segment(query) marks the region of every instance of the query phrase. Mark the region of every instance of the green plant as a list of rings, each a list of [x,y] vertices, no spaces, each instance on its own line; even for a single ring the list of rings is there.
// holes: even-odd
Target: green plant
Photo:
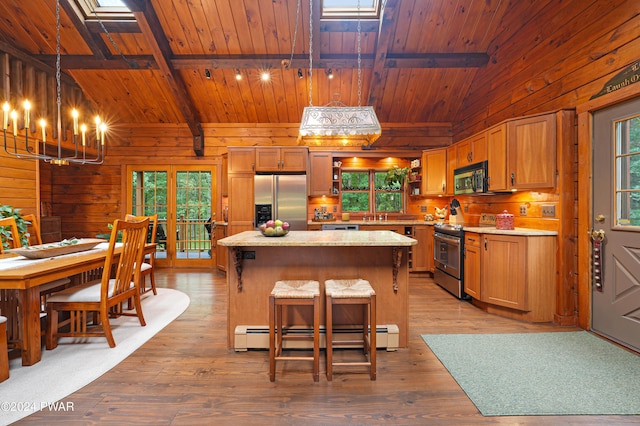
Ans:
[[[24,219],[20,213],[20,209],[16,209],[8,205],[0,205],[0,217],[4,218],[8,217],[12,217],[15,219],[20,237],[20,245],[24,247],[29,245],[29,234],[27,228],[28,222]],[[0,234],[2,238],[3,249],[7,249],[11,248],[9,243],[12,239],[11,230],[7,227],[0,227]]]
[[[390,169],[388,170],[385,178],[385,182],[387,185],[398,184],[399,183],[401,187],[411,170],[409,167],[405,167],[401,168],[395,165]]]

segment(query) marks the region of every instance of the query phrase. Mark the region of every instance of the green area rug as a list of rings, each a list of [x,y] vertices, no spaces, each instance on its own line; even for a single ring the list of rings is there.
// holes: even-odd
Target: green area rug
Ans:
[[[422,335],[423,339],[484,416],[557,415],[640,415],[640,358],[585,331],[576,332],[505,334],[458,334]]]

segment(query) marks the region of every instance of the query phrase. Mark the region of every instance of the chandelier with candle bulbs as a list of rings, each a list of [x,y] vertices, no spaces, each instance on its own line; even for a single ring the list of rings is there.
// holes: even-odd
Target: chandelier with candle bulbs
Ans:
[[[81,164],[103,164],[105,154],[105,134],[107,130],[107,124],[98,116],[93,119],[91,124],[80,123],[80,112],[74,107],[70,112],[73,123],[71,142],[64,144],[61,110],[61,53],[60,30],[60,0],[56,0],[56,104],[57,110],[55,119],[56,133],[51,134],[50,126],[45,118],[38,118],[32,123],[32,114],[33,106],[29,100],[23,100],[21,111],[11,106],[9,102],[2,104],[4,148],[6,153],[17,158],[41,160],[56,165]],[[55,148],[53,143],[47,146],[47,141],[56,141]]]

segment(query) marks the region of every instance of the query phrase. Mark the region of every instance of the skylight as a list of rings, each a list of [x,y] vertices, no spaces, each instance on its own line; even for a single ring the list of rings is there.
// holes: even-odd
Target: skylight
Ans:
[[[126,8],[125,4],[120,0],[95,0],[98,5],[98,7],[124,7]]]
[[[72,0],[77,4],[78,8],[77,9],[82,19],[92,21],[98,19],[105,21],[120,20],[130,20],[134,19],[130,10],[122,0]]]
[[[379,18],[380,14],[380,0],[360,0],[359,11],[358,15],[358,0],[322,0],[322,19],[357,19],[359,17],[364,19]]]

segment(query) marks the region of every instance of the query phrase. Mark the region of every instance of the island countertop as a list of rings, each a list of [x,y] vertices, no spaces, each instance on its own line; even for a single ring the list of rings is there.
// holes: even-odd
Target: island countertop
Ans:
[[[229,247],[299,247],[303,246],[314,247],[330,246],[355,247],[361,247],[368,246],[372,247],[383,246],[393,247],[410,246],[418,244],[415,239],[390,231],[343,231],[291,231],[284,237],[265,237],[258,231],[246,231],[218,240],[218,244]]]

